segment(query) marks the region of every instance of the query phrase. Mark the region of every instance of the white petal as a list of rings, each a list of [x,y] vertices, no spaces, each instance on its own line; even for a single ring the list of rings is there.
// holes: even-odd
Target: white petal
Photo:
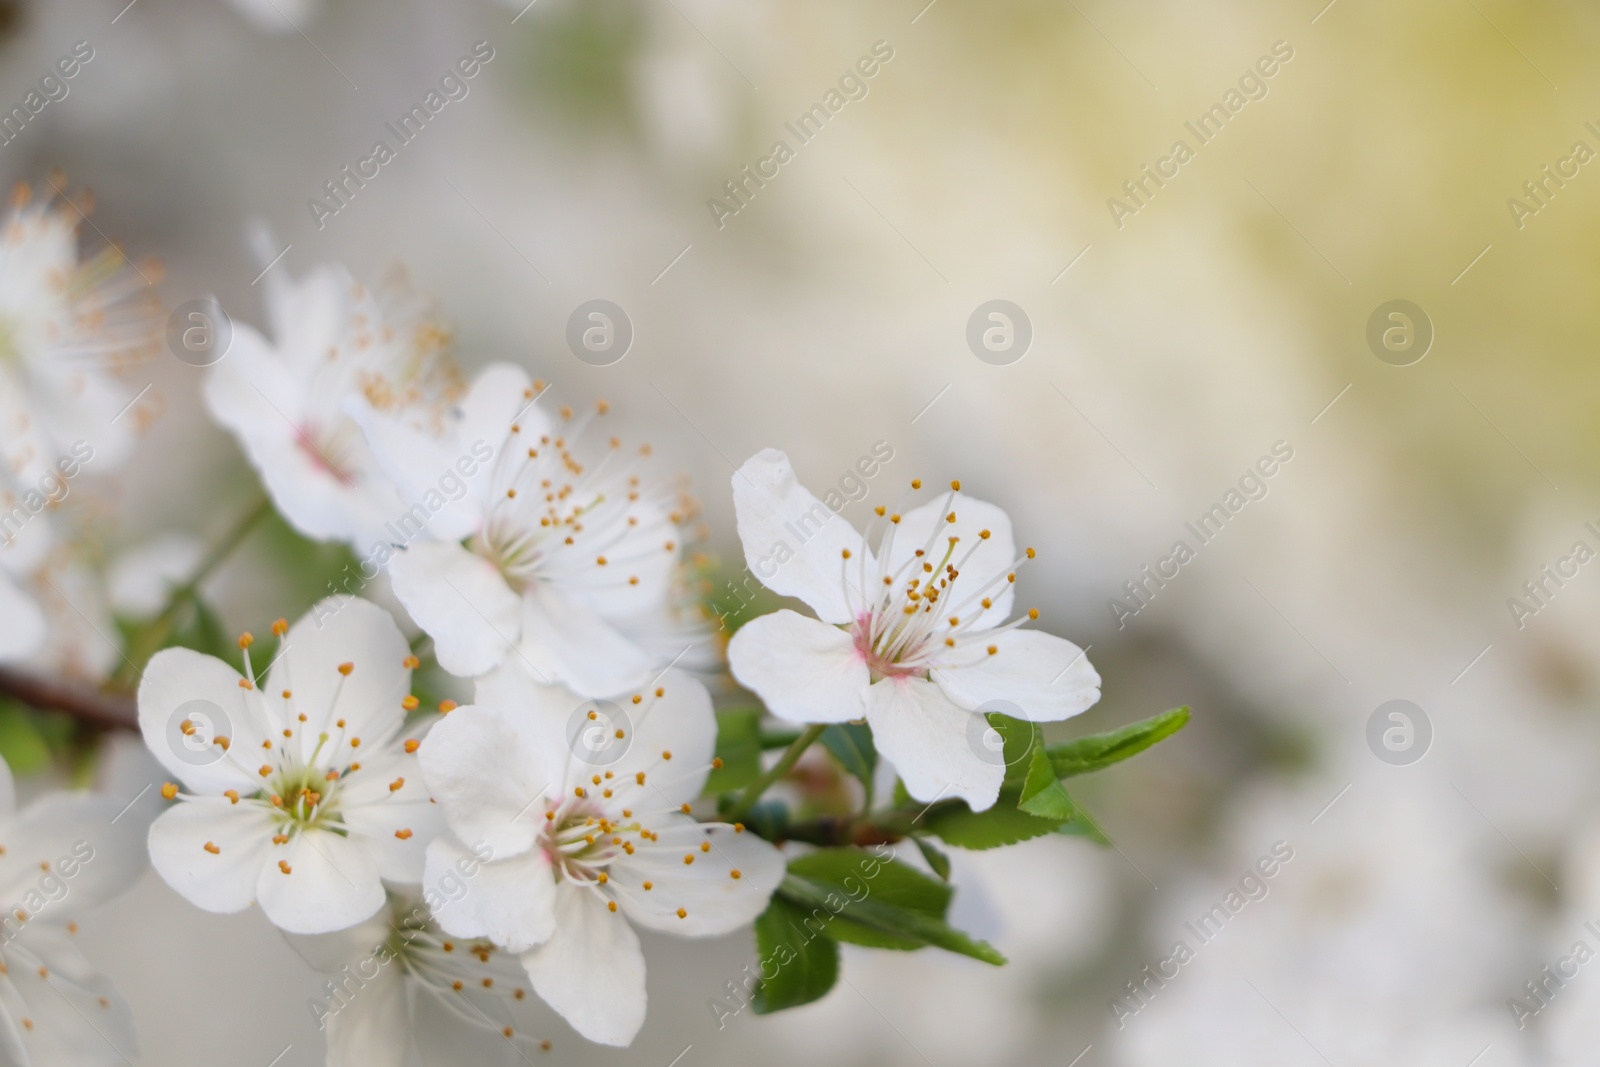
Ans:
[[[6,950],[10,969],[4,982],[6,1014],[14,1014],[13,1025],[24,1017],[32,1022],[31,1028],[21,1028],[19,1036],[27,1058],[16,1062],[43,1067],[64,1063],[84,1067],[124,1067],[139,1054],[131,1010],[107,977],[97,972],[79,950],[74,935],[49,923],[26,924]]]
[[[405,713],[401,703],[410,690],[410,670],[404,665],[412,651],[389,612],[367,600],[339,596],[320,602],[288,630],[282,651],[272,668],[263,693],[263,701],[296,731],[302,759],[309,760],[324,731],[348,753],[348,739],[358,738],[379,744],[401,726]],[[320,764],[342,765],[341,760],[331,759],[324,744]],[[281,695],[284,690],[293,694],[287,701]],[[351,665],[347,676],[341,669],[344,665]],[[301,713],[309,721],[296,721]]]
[[[479,371],[457,409],[449,433],[442,438],[426,434],[407,421],[377,412],[361,398],[354,398],[350,412],[361,427],[380,465],[408,503],[422,502],[430,491],[442,493],[449,502],[427,522],[427,537],[439,540],[460,540],[476,532],[481,525],[498,460],[496,452],[504,446],[512,419],[521,415],[524,433],[541,434],[545,426],[535,410],[527,410],[528,375],[522,368],[507,364],[492,364]]]
[[[660,669],[649,654],[601,618],[593,609],[545,584],[528,593],[523,600],[521,653],[530,666],[550,682],[562,682],[580,693],[615,694],[648,681],[654,670]]]
[[[412,1039],[421,1065],[461,1064],[473,1067],[528,1067],[540,1064],[538,1042],[529,1026],[531,1013],[538,1012],[537,1033],[544,1033],[549,1026],[549,1013],[538,1007],[535,998],[525,998],[514,1012],[499,990],[484,990],[468,973],[459,992],[441,982],[409,983]],[[481,970],[490,972],[498,987],[523,987],[528,981],[518,958],[497,953]],[[513,1038],[503,1037],[502,1026],[513,1026]],[[476,958],[466,957],[475,965]]]
[[[339,805],[343,821],[352,834],[364,837],[379,866],[380,875],[387,881],[412,884],[421,880],[426,846],[444,830],[444,817],[439,804],[431,802],[417,756],[391,750],[387,753],[364,758],[360,770],[347,772],[340,786]]]
[[[323,830],[296,832],[285,846],[274,846],[267,865],[260,867],[255,892],[266,918],[285,931],[309,934],[324,933],[349,927],[375,914],[386,898],[375,859],[361,841]],[[279,865],[280,860],[289,866],[288,874]]]
[[[1037,630],[1019,629],[961,642],[930,675],[953,702],[971,710],[996,711],[1030,721],[1057,721],[1079,714],[1100,699],[1100,677],[1083,651],[1071,642]]]
[[[388,565],[394,592],[416,623],[434,639],[436,658],[443,669],[462,677],[472,677],[492,671],[510,652],[520,633],[520,599],[491,563],[455,544],[423,542],[395,555]]]
[[[411,1037],[405,976],[397,964],[390,962],[377,967],[379,971],[341,1004],[336,1001],[325,1006],[334,1011],[325,1018],[327,1067],[404,1067]],[[357,958],[363,963],[370,957],[365,955]]]
[[[0,662],[24,662],[44,645],[48,632],[46,619],[38,603],[15,582],[4,570],[0,570],[0,617],[6,621],[0,629]]]
[[[377,413],[360,395],[349,400],[349,412],[360,428],[386,476],[394,481],[401,508],[390,518],[385,541],[404,545],[420,538],[457,542],[477,531],[481,524],[481,507],[457,466],[458,462],[475,473],[474,481],[487,483],[489,466],[453,447],[453,442],[436,438],[404,419]]]
[[[217,421],[234,433],[268,490],[278,510],[298,531],[315,540],[344,540],[355,535],[352,508],[361,490],[347,481],[341,480],[322,457],[301,440],[299,426],[306,409],[300,386],[268,343],[247,326],[235,323],[232,343],[226,358],[212,368],[202,389],[207,406]]]
[[[740,683],[760,696],[772,714],[789,721],[802,723],[843,722],[861,718],[865,712],[864,700],[871,675],[849,632],[785,609],[752,620],[736,630],[728,649],[730,669]]]
[[[661,839],[612,864],[609,885],[628,916],[643,927],[690,937],[722,935],[753,922],[764,910],[786,870],[783,855],[772,845],[748,830],[738,831],[728,824],[701,824],[677,811],[651,818],[651,828]],[[693,864],[684,864],[684,856],[693,856]],[[646,880],[653,884],[649,891],[641,888]],[[710,851],[702,850],[702,843],[710,843]],[[676,912],[681,907],[686,914],[681,919]]]
[[[597,562],[596,540],[586,537],[575,538],[572,544],[553,542],[543,547],[541,573],[569,599],[583,604],[608,619],[632,615],[659,607],[666,600],[680,555],[680,533],[664,508],[648,500],[619,497],[605,500],[585,512],[584,527],[605,532],[600,542],[607,564]],[[531,509],[522,513],[531,525],[535,517]]]
[[[1014,584],[1006,580],[1017,561],[1011,521],[1000,507],[957,493],[947,493],[906,513],[893,529],[893,545],[890,554],[889,573],[894,573],[913,559],[915,551],[923,550],[939,572],[945,568],[938,565],[950,547],[948,537],[959,537],[949,561],[960,573],[947,608],[969,622],[970,629],[985,630],[1005,622],[1011,613]],[[987,596],[992,606],[985,610],[980,601]],[[957,515],[954,524],[948,521],[949,513]],[[991,534],[986,540],[979,535],[986,530]]]
[[[844,520],[798,483],[788,457],[780,451],[766,448],[751,458],[734,474],[732,483],[738,530],[750,570],[770,589],[782,595],[797,597],[807,603],[822,621],[842,624],[853,619],[860,595],[846,595],[846,581],[856,582],[864,559],[868,575],[875,573],[875,565],[860,535]],[[849,561],[842,559],[845,549],[853,555]]]
[[[255,899],[258,879],[272,852],[271,837],[275,830],[274,820],[260,806],[243,802],[235,806],[224,797],[207,797],[179,802],[152,822],[148,838],[152,866],[172,888],[196,907],[219,914],[241,911]],[[215,854],[205,849],[207,842],[219,848]]]
[[[610,770],[626,789],[640,771],[648,775],[640,803],[647,808],[659,806],[674,808],[699,796],[709,772],[715,749],[717,726],[710,695],[698,678],[675,668],[661,675],[655,687],[641,693],[640,703],[634,705],[631,696],[611,702],[606,714],[632,737],[620,757],[603,767],[597,762],[587,764],[582,756],[569,762],[568,785],[586,780],[594,773]],[[574,753],[592,752],[573,739]],[[662,697],[654,696],[656,689],[662,690]]]
[[[644,1022],[647,1002],[644,958],[636,935],[620,912],[610,912],[599,893],[563,884],[556,896],[556,930],[548,942],[522,956],[535,991],[585,1038],[605,1045],[628,1046]]]
[[[216,795],[230,788],[253,792],[260,787],[235,758],[210,742],[221,736],[229,737],[229,753],[243,754],[259,750],[269,728],[258,692],[241,688],[242,676],[224,661],[182,647],[158,651],[146,668],[137,695],[140,726],[146,745],[162,766],[195,792]],[[196,728],[186,735],[179,727],[187,722]]]
[[[419,749],[419,763],[429,792],[436,799],[451,830],[468,846],[486,845],[495,857],[506,858],[532,848],[545,813],[541,799],[560,790],[560,781],[549,776],[551,757],[565,759],[565,747],[556,753],[548,740],[559,737],[559,726],[544,731],[545,743],[541,745],[535,731],[548,716],[531,715],[510,707],[469,705],[456,708],[431,730]]]
[[[935,684],[914,677],[882,680],[870,686],[867,698],[867,716],[878,751],[893,763],[912,798],[927,803],[952,797],[965,799],[973,810],[985,810],[995,802],[1005,772],[1001,762],[984,760],[973,746],[969,729],[973,714],[953,704]]]
[[[83,792],[57,791],[40,796],[0,829],[0,902],[16,901],[53,873],[55,881],[66,881],[70,886],[73,914],[102,903],[126,891],[148,865],[148,854],[134,818],[114,826],[125,803],[111,797]]]
[[[443,929],[458,937],[484,938],[512,952],[521,952],[547,940],[554,930],[557,885],[552,864],[542,849],[505,859],[485,862],[448,835],[436,840],[428,849],[426,870],[423,878],[424,894],[433,901],[432,915]]]

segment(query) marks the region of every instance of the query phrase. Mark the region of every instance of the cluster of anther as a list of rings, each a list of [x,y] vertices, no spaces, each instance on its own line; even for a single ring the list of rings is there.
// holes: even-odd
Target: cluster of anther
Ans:
[[[524,437],[522,424],[514,422],[494,473],[495,496],[476,544],[477,551],[494,563],[514,589],[525,591],[541,580],[592,566],[614,576],[613,581],[637,585],[641,579],[632,567],[641,560],[639,546],[623,544],[640,524],[640,501],[662,506],[674,527],[686,520],[685,509],[645,495],[634,461],[623,457],[621,440],[611,436],[607,452],[591,466],[581,462],[576,453],[577,443],[596,417],[605,415],[610,407],[603,401],[592,412],[576,418],[571,408],[562,408],[560,433]],[[647,551],[673,553],[678,549],[676,537],[670,535]],[[537,382],[523,394],[530,404],[543,394],[545,383]],[[648,444],[637,451],[640,458],[650,455]]]
[[[961,537],[943,534],[939,527],[895,569],[889,570],[902,517],[879,505],[874,514],[889,521],[877,558],[878,574],[869,576],[865,559],[852,569],[850,549],[842,550],[842,573],[848,600],[859,604],[851,630],[856,650],[869,667],[874,679],[925,675],[931,668],[948,665],[948,650],[956,648],[959,639],[974,631],[1003,587],[1016,581],[1016,568],[1037,555],[1031,546],[1004,572],[975,589],[962,588],[964,599],[956,599],[961,567],[993,534],[984,528],[957,560]],[[958,522],[953,505],[962,483],[952,480],[945,504],[945,527]],[[989,645],[983,654],[996,655],[999,646]],[[1027,619],[1038,619],[1038,611],[1030,608]],[[913,491],[921,488],[921,479],[911,481]],[[1001,630],[1022,624],[1020,619]]]
[[[363,768],[358,756],[364,739],[351,733],[346,718],[336,716],[344,681],[355,671],[355,663],[347,662],[336,667],[341,679],[321,720],[317,741],[308,757],[295,745],[297,730],[308,729],[309,715],[296,709],[293,690],[283,689],[276,697],[283,703],[279,738],[267,737],[260,743],[269,761],[251,769],[233,749],[230,738],[219,734],[211,740],[235,766],[264,780],[260,790],[252,794],[229,788],[222,794],[233,804],[254,804],[267,808],[274,818],[273,844],[286,846],[295,834],[315,830],[346,834],[338,800],[342,781]],[[244,659],[246,677],[239,679],[241,689],[255,690],[256,682],[249,656],[254,637],[246,632],[237,641]],[[405,777],[389,781],[385,801],[405,788]],[[165,800],[178,798],[178,785],[168,782],[160,790]],[[288,632],[287,620],[279,619],[272,625],[273,633],[281,640]],[[402,701],[402,710],[416,711],[418,698],[408,695]],[[366,747],[381,749],[390,743],[391,737],[374,738]],[[211,840],[202,845],[207,854],[220,855],[221,847]],[[421,665],[416,656],[407,656],[402,665],[410,671]],[[403,745],[405,753],[416,753],[419,741],[408,738]],[[411,828],[396,829],[395,838],[408,841],[413,835]],[[179,727],[188,736],[196,730],[193,720],[185,720]],[[292,864],[280,859],[276,865],[284,875],[292,874]],[[455,707],[454,701],[444,701],[438,710],[446,714]]]

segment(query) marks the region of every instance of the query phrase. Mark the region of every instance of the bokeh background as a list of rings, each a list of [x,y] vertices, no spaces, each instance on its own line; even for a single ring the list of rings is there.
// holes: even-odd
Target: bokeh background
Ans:
[[[1542,1006],[1523,987],[1581,942],[1600,950],[1600,821],[1595,786],[1600,565],[1585,566],[1521,620],[1507,602],[1581,540],[1600,551],[1596,330],[1600,163],[1526,195],[1580,141],[1600,151],[1600,13],[1582,3],[1473,0],[1234,2],[822,0],[454,0],[8,0],[0,5],[0,103],[9,108],[79,40],[95,52],[69,90],[0,151],[0,176],[35,180],[54,165],[95,191],[97,230],[164,262],[167,305],[214,294],[235,319],[262,325],[259,275],[338,259],[369,279],[398,262],[449,312],[463,363],[521,360],[574,403],[607,397],[626,426],[690,475],[705,505],[705,550],[727,578],[741,567],[727,487],[732,466],[763,446],[784,448],[813,488],[835,481],[879,440],[895,453],[855,518],[915,477],[950,479],[1005,507],[1042,556],[1024,579],[1049,628],[1091,648],[1106,697],[1063,736],[1190,703],[1196,720],[1174,740],[1075,789],[1117,846],[1063,837],[957,858],[957,918],[1012,957],[1003,971],[955,957],[846,951],[846,981],[822,1002],[777,1017],[717,1020],[707,1005],[753,953],[748,937],[700,944],[649,940],[651,1018],[631,1050],[592,1048],[551,1015],[549,1063],[959,1064],[1506,1065],[1592,1062],[1600,963],[1587,964]],[[320,1064],[322,1044],[306,1005],[318,980],[258,914],[199,914],[150,874],[82,935],[135,1006],[147,1064]],[[197,402],[198,371],[173,358],[153,368],[159,409],[132,470],[102,493],[108,553],[172,527],[214,535],[250,494],[253,476]],[[334,560],[268,537],[221,574],[212,591],[238,629],[305,610]],[[481,40],[495,55],[457,100],[320,229],[306,203]],[[1144,608],[1121,621],[1108,605],[1280,441],[1294,457]],[[735,215],[718,222],[706,202],[758,160],[879,41],[894,58]],[[1293,53],[1224,128],[1130,215],[1107,206],[1199,118],[1274,48]],[[1126,994],[1275,845],[1293,857],[1166,985]],[[637,335],[621,362],[594,368],[567,348],[567,317],[593,298],[621,305]],[[967,345],[968,318],[993,298],[1024,309],[1033,339],[1021,360],[993,366]],[[1386,361],[1368,344],[1368,320],[1393,299],[1422,308],[1432,344]],[[1383,760],[1368,722],[1389,700],[1411,701],[1412,748]],[[132,795],[146,772],[126,753],[103,776]]]

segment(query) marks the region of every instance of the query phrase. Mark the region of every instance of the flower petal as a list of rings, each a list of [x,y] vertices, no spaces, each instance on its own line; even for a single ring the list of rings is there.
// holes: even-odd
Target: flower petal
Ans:
[[[347,772],[340,786],[339,807],[344,823],[352,834],[364,837],[377,862],[381,876],[388,881],[413,884],[421,880],[426,846],[444,830],[444,817],[439,804],[431,802],[417,756],[392,749],[387,753],[363,759],[360,770]]]
[[[51,923],[28,924],[6,947],[9,968],[5,982],[4,1014],[15,1014],[15,1020],[27,1019],[31,1024],[17,1034],[26,1053],[19,1059],[7,1059],[8,1063],[41,1065],[68,1064],[85,1067],[124,1067],[138,1055],[138,1044],[131,1010],[108,978],[96,971],[80,951],[72,933]]]
[[[660,839],[611,865],[609,885],[628,916],[639,925],[668,933],[692,937],[721,935],[751,923],[763,912],[785,872],[785,859],[778,849],[748,830],[740,831],[728,824],[702,824],[678,812],[651,817],[651,829]],[[651,890],[643,890],[645,880],[652,884]],[[695,862],[684,864],[685,855]]]
[[[621,913],[610,912],[600,894],[565,884],[556,894],[556,929],[550,940],[521,956],[535,991],[585,1038],[603,1045],[628,1046],[644,1022],[647,1002],[645,963],[637,936]]]
[[[741,684],[759,695],[773,714],[788,721],[805,723],[842,722],[861,718],[865,711],[864,701],[871,675],[849,632],[785,609],[755,619],[736,630],[728,649],[731,672]]]
[[[427,850],[427,865],[423,880],[425,894],[435,899],[433,917],[443,929],[458,937],[485,938],[512,952],[522,952],[549,939],[555,929],[557,884],[550,858],[541,850],[487,862],[447,835],[436,840]]]
[[[520,635],[520,600],[492,564],[454,543],[423,543],[415,544],[389,561],[389,572],[395,594],[416,623],[434,639],[437,661],[447,672],[467,678],[485,674],[500,664]]]
[[[275,830],[273,818],[258,805],[243,803],[235,805],[223,797],[203,797],[182,801],[158,817],[151,825],[148,837],[151,865],[174,890],[197,907],[217,914],[241,911],[255,900],[258,879],[272,852],[271,837]],[[219,850],[214,853],[204,847],[209,843]]]
[[[300,743],[300,758],[308,763],[320,744],[319,765],[342,765],[347,756],[331,757],[319,737],[326,732],[345,754],[353,750],[347,742],[357,738],[379,745],[400,728],[405,713],[401,702],[410,689],[410,671],[405,665],[412,651],[390,613],[372,602],[347,596],[324,599],[287,631],[282,650],[270,672],[262,699],[293,729]]]
[[[647,681],[658,666],[650,656],[585,604],[544,584],[524,596],[520,648],[524,660],[549,682],[561,682],[582,693],[612,695]]]
[[[584,761],[589,752],[575,736],[572,741],[577,758],[568,762],[569,785],[582,781],[598,771],[609,771],[628,788],[635,788],[639,772],[647,774],[639,802],[643,808],[675,807],[698,797],[708,776],[715,749],[717,725],[711,698],[703,683],[683,670],[673,669],[662,673],[655,688],[641,693],[639,704],[620,698],[607,712],[627,734],[625,751],[609,765]]]
[[[973,710],[997,711],[1031,721],[1057,721],[1081,713],[1100,699],[1100,678],[1083,651],[1071,642],[1037,630],[1019,629],[961,642],[944,664],[931,672],[932,679],[956,705]],[[1007,707],[988,707],[992,702],[1005,703]]]
[[[356,535],[357,525],[352,516],[362,491],[340,476],[301,438],[299,425],[305,414],[305,400],[293,375],[265,340],[250,327],[236,323],[228,356],[212,368],[203,387],[205,403],[215,419],[233,433],[266,486],[280,514],[301,533],[315,540],[345,540]]]
[[[875,573],[875,564],[859,533],[851,525],[799,484],[789,460],[783,452],[768,448],[754,455],[734,474],[732,483],[738,530],[749,568],[772,591],[804,600],[824,622],[843,624],[856,614],[845,581],[855,578],[863,561],[868,573]],[[841,554],[848,550],[854,558],[847,565]]]
[[[259,869],[255,892],[266,918],[285,931],[309,934],[330,932],[352,926],[373,915],[384,904],[385,895],[375,858],[361,840],[319,829],[297,832],[286,845],[274,847],[267,864]]]
[[[17,901],[40,887],[41,879],[53,876],[69,880],[75,913],[114,898],[127,890],[148,865],[148,852],[138,832],[129,833],[130,825],[112,825],[126,805],[116,798],[91,793],[58,791],[40,796],[0,829],[0,903]]]
[[[463,843],[488,846],[496,857],[505,858],[528,851],[533,846],[545,812],[540,799],[559,790],[561,782],[548,776],[550,757],[566,758],[565,745],[556,750],[548,741],[559,738],[559,722],[548,728],[552,716],[531,714],[521,708],[467,704],[454,710],[431,730],[419,749],[419,762],[428,790],[437,801],[450,828]],[[536,733],[541,718],[547,722],[543,734]]]
[[[952,703],[934,683],[914,678],[886,679],[871,685],[867,697],[867,716],[878,751],[892,762],[912,797],[927,804],[948,797],[964,798],[973,810],[984,810],[995,803],[1004,774],[1003,763],[982,759],[969,740],[972,714]]]
[[[182,647],[158,651],[145,669],[137,697],[140,726],[147,747],[162,766],[196,793],[218,795],[228,788],[254,792],[260,787],[236,759],[212,744],[218,737],[229,737],[229,752],[247,753],[258,750],[270,727],[258,692],[240,687],[244,678],[224,661]],[[186,722],[195,728],[186,735],[179,728]]]
[[[361,985],[356,995],[327,1004],[333,1012],[325,1017],[326,1047],[326,1067],[405,1067],[411,1039],[405,975],[397,963],[377,967],[378,973]],[[354,964],[371,958],[369,953],[348,961]]]
[[[888,573],[894,574],[913,560],[917,550],[925,551],[927,560],[937,565],[945,557],[951,536],[958,538],[949,562],[958,569],[959,577],[953,591],[955,599],[947,603],[948,613],[958,613],[972,630],[987,630],[1006,621],[1012,610],[1014,584],[1006,579],[1017,562],[1011,519],[998,506],[957,493],[949,493],[905,513],[894,530]],[[992,601],[988,609],[981,607],[983,597]],[[956,515],[956,522],[947,521],[950,514]]]

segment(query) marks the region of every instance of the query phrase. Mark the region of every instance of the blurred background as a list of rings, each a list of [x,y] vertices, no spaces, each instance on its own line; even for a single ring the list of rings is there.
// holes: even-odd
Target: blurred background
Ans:
[[[81,41],[94,58],[0,153],[0,176],[36,181],[53,166],[96,192],[95,230],[165,264],[165,304],[215,295],[234,319],[264,327],[259,276],[338,259],[369,280],[397,262],[447,311],[463,363],[519,360],[574,404],[608,398],[625,426],[693,478],[719,590],[742,569],[727,485],[733,466],[763,446],[783,448],[818,492],[884,440],[895,456],[847,515],[858,519],[914,478],[951,479],[1005,508],[1042,557],[1023,578],[1049,629],[1090,648],[1106,698],[1059,735],[1107,728],[1183,703],[1196,718],[1175,740],[1074,790],[1117,845],[1056,836],[957,858],[957,919],[1011,956],[1011,966],[846,949],[845,982],[820,1003],[767,1019],[708,1010],[754,952],[748,937],[691,943],[649,939],[651,1017],[631,1050],[591,1047],[550,1014],[548,1063],[952,1064],[1507,1065],[1592,1062],[1600,963],[1535,996],[1525,985],[1600,935],[1597,685],[1600,568],[1572,562],[1578,541],[1600,553],[1595,277],[1600,260],[1599,12],[1577,3],[1458,0],[1225,3],[632,0],[233,0],[0,1],[0,104],[9,109]],[[134,1003],[147,1064],[315,1064],[324,1053],[306,1002],[320,983],[258,913],[205,916],[151,875],[84,925],[85,947]],[[165,357],[154,369],[156,411],[133,467],[100,494],[109,554],[173,526],[213,536],[250,496],[255,477],[197,402],[198,370]],[[256,544],[219,578],[226,624],[241,629],[305,611],[339,562],[284,537]],[[342,204],[325,191],[481,41],[493,52],[468,88]],[[597,298],[621,307],[635,334],[623,359],[596,367],[568,347],[568,318]],[[1233,891],[1248,902],[1208,939],[1192,927]],[[1009,301],[1010,346],[983,347],[993,300]],[[1172,578],[1146,579],[1181,539],[1196,551]],[[1231,517],[1205,544],[1187,527],[1221,502]],[[106,785],[134,793],[143,773],[131,755]],[[820,103],[829,115],[820,132],[792,125]],[[1269,856],[1276,873],[1238,887]]]

